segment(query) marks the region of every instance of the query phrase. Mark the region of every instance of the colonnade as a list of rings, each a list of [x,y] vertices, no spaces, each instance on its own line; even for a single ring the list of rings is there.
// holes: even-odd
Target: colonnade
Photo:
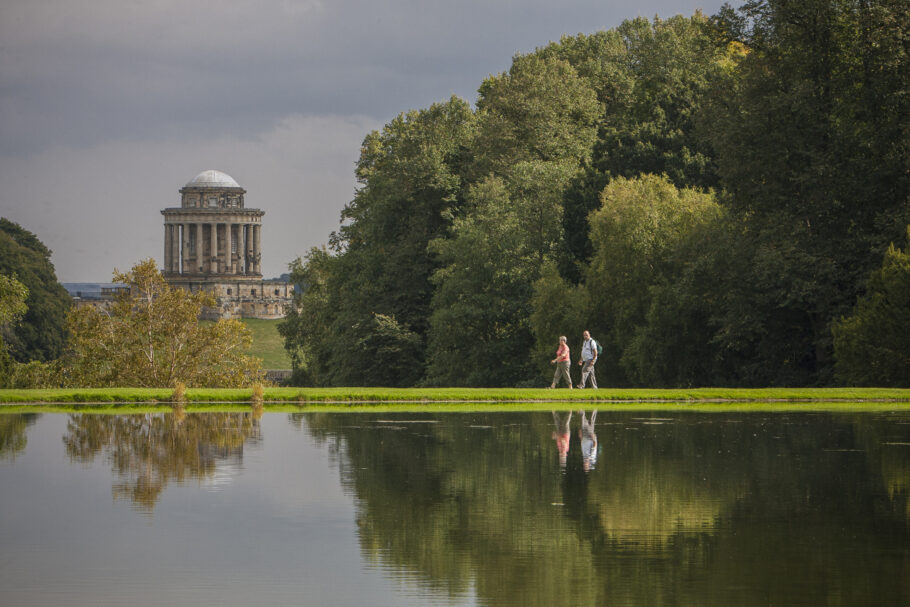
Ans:
[[[164,268],[165,272],[176,274],[206,274],[261,275],[261,224],[256,223],[216,222],[185,222],[165,223],[165,237]]]

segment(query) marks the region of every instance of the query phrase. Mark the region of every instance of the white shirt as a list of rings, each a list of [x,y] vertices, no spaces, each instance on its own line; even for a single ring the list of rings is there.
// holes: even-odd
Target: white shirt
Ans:
[[[586,361],[594,359],[597,357],[595,343],[593,339],[586,339],[583,344],[581,355],[583,360]]]

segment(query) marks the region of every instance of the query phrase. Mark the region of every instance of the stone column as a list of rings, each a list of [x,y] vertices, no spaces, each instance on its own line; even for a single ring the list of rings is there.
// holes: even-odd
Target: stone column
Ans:
[[[246,231],[246,240],[245,273],[249,275],[254,273],[253,254],[253,224],[247,224],[245,225]]]
[[[218,273],[217,243],[218,239],[217,232],[217,223],[211,223],[210,253],[209,266],[211,273]]]
[[[170,257],[172,248],[170,240],[171,238],[171,225],[165,222],[164,257],[164,271],[169,273],[171,266],[171,261]]]
[[[170,239],[169,239],[171,247],[170,254],[170,259],[169,272],[177,272],[179,268],[179,259],[177,254],[179,251],[179,228],[177,224],[171,224],[170,229]]]
[[[175,224],[174,227],[173,250],[173,264],[175,273],[180,273],[181,269],[181,224]]]
[[[229,222],[225,224],[225,252],[224,257],[225,261],[224,272],[228,274],[233,274],[232,255],[231,251],[232,243],[232,232],[233,224]]]
[[[261,275],[261,225],[257,224],[254,227],[254,272]]]
[[[183,234],[182,239],[182,266],[181,273],[185,274],[190,272],[191,268],[190,263],[190,230],[193,224],[185,223],[184,222],[182,230]]]
[[[181,247],[182,241],[181,236],[182,224],[175,224],[174,227],[173,252],[173,260],[174,270],[177,274],[181,272],[182,249]]]
[[[244,231],[245,225],[241,223],[237,225],[237,274],[245,274],[245,252],[246,248],[245,241],[245,235]]]
[[[192,224],[195,236],[193,254],[194,259],[192,272],[194,273],[198,272],[201,262],[202,238],[202,224],[196,223]]]

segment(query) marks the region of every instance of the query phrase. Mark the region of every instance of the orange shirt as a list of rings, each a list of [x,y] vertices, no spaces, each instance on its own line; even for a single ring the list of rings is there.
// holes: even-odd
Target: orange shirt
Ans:
[[[561,343],[556,353],[556,362],[562,362],[570,360],[570,349],[566,343]]]

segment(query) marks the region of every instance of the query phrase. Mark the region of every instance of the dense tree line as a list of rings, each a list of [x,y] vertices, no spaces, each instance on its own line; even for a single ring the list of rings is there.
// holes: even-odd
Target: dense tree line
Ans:
[[[66,341],[65,316],[71,305],[71,298],[62,285],[58,282],[51,260],[51,251],[32,233],[6,218],[0,218],[0,274],[18,282],[26,288],[25,307],[21,317],[14,323],[8,318],[0,320],[0,337],[14,360],[21,362],[35,361],[48,361],[58,357],[63,353]]]
[[[359,186],[327,248],[315,249],[292,265],[300,295],[282,330],[295,362],[297,382],[318,385],[541,385],[558,336],[565,333],[577,355],[581,330],[588,328],[605,348],[597,370],[609,385],[814,385],[840,381],[896,383],[893,375],[867,376],[836,360],[832,326],[847,322],[892,242],[901,242],[910,219],[910,57],[910,16],[901,0],[755,0],[735,9],[725,5],[717,15],[629,20],[613,30],[566,38],[515,58],[509,71],[483,81],[474,107],[457,98],[402,115],[365,138],[357,171]]]

